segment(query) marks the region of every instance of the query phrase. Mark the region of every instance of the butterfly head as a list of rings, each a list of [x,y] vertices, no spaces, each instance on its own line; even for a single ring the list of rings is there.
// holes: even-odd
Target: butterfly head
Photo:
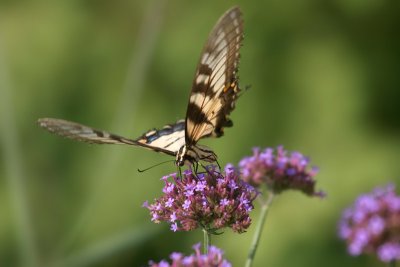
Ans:
[[[176,165],[182,167],[187,161],[186,156],[187,147],[188,146],[184,145],[180,147],[176,155]]]
[[[181,146],[176,155],[176,165],[181,167],[186,164],[191,165],[199,161],[214,162],[218,159],[217,158],[214,152],[209,148],[205,146],[196,145],[192,146],[188,146],[186,143],[185,145]]]

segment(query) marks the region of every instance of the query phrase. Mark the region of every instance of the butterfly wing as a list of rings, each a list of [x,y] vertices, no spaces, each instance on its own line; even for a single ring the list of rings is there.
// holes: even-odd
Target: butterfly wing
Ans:
[[[154,129],[147,132],[135,140],[124,137],[77,123],[60,119],[48,118],[43,118],[38,120],[38,124],[43,128],[54,134],[78,141],[95,144],[122,144],[138,146],[153,150],[157,152],[161,152],[170,155],[175,156],[180,146],[184,145],[184,131],[185,125],[183,120],[179,121],[174,124],[166,125],[161,130]]]
[[[202,52],[193,83],[186,116],[186,123],[185,142],[190,146],[195,144],[199,139],[210,136],[217,137],[223,135],[223,128],[232,126],[232,123],[228,116],[233,109],[240,90],[238,84],[238,79],[237,74],[239,59],[239,50],[243,36],[243,24],[242,13],[238,7],[233,7],[224,14],[218,21],[211,32],[205,45]]]
[[[227,11],[219,20],[211,32],[202,52],[193,83],[185,121],[179,121],[174,124],[167,125],[160,130],[154,129],[147,132],[137,139],[131,139],[69,121],[59,119],[45,118],[38,120],[39,125],[52,133],[78,141],[97,144],[123,144],[143,147],[170,155],[175,156],[183,145],[193,146],[200,139],[204,137],[220,137],[223,133],[223,128],[233,125],[228,116],[233,109],[239,92],[237,73],[239,60],[239,50],[243,36],[243,22],[241,12],[237,6]]]
[[[159,129],[153,129],[147,132],[134,141],[138,142],[144,146],[150,146],[154,150],[162,148],[164,150],[172,151],[174,156],[178,151],[185,143],[185,120],[180,120],[173,124],[166,124],[163,128]]]

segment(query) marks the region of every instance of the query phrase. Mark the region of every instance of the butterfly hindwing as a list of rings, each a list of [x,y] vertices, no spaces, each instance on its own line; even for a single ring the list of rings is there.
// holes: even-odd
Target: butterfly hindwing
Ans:
[[[186,116],[186,131],[185,138],[188,145],[195,145],[200,138],[211,136],[218,137],[223,134],[223,128],[233,125],[228,116],[233,109],[240,90],[238,84],[238,79],[237,74],[239,59],[239,50],[243,36],[243,22],[241,12],[238,7],[234,7],[226,12],[219,20],[211,32],[205,45],[202,52],[193,83]]]
[[[154,129],[147,132],[137,139],[134,140],[146,146],[150,146],[156,148],[163,148],[164,150],[168,150],[176,154],[180,147],[182,147],[185,143],[185,120],[180,120],[173,124],[167,124],[161,130]]]

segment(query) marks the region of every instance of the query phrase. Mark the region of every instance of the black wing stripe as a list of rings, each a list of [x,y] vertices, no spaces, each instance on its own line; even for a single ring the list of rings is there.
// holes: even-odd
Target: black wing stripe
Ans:
[[[207,118],[207,115],[201,109],[197,104],[193,103],[189,103],[188,108],[189,108],[194,111],[192,112],[194,113],[190,113],[188,119],[194,123],[196,124],[200,123],[205,122],[209,123],[210,122]],[[197,116],[192,116],[195,115]]]
[[[199,74],[210,76],[211,76],[212,72],[212,69],[206,64],[200,64],[199,71],[198,70]]]

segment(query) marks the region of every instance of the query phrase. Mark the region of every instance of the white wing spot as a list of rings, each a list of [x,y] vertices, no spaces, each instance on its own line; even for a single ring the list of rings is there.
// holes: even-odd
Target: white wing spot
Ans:
[[[209,75],[201,74],[199,74],[196,78],[196,84],[200,84],[202,83],[207,84],[209,79]]]
[[[211,99],[210,98],[209,96],[205,96],[204,93],[195,93],[190,96],[190,103],[194,104],[199,107],[201,107],[203,103],[206,103],[206,105],[202,108],[206,110],[206,108]]]

